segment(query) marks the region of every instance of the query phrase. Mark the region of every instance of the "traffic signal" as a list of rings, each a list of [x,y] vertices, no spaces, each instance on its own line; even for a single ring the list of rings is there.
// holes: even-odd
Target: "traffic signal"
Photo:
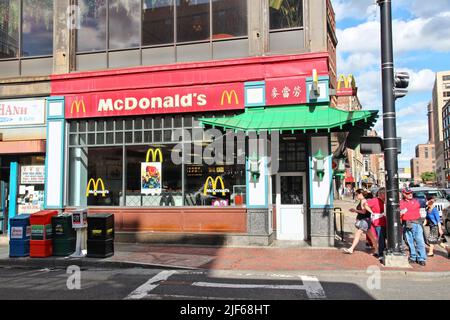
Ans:
[[[395,99],[401,98],[405,96],[408,92],[407,88],[409,84],[409,73],[407,72],[395,72],[394,79],[394,95]]]

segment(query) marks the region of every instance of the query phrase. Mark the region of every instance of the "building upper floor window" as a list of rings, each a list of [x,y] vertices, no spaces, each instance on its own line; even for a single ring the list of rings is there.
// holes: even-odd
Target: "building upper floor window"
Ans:
[[[78,31],[77,42],[77,52],[102,51],[108,49],[120,49],[144,46],[151,46],[178,43],[213,40],[247,36],[247,1],[237,0],[108,0],[101,1],[95,0],[80,0],[81,27]]]
[[[443,76],[443,81],[450,81],[450,75],[445,75],[447,76]]]
[[[14,58],[36,56],[45,56],[52,55],[53,49],[53,0],[0,0],[0,58]]]
[[[443,92],[443,96],[446,97],[450,97],[450,91],[445,91],[447,92]]]
[[[302,0],[269,0],[270,22],[270,30],[294,28],[298,28],[303,26],[303,13]]]

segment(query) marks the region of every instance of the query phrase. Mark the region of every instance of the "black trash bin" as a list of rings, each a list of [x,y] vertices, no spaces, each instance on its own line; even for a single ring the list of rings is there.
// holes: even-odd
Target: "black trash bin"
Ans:
[[[76,233],[72,226],[72,219],[70,214],[64,214],[52,217],[53,241],[53,256],[67,256],[75,252],[76,244]]]
[[[114,214],[110,213],[99,213],[97,214],[88,215],[87,222],[88,227],[87,244],[87,257],[101,258],[105,258],[114,255]]]

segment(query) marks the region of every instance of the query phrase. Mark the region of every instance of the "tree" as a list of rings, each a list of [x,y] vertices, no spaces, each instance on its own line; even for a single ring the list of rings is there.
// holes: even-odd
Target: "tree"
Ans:
[[[436,180],[436,173],[434,172],[424,172],[421,174],[421,178],[424,183],[429,182],[435,182]]]

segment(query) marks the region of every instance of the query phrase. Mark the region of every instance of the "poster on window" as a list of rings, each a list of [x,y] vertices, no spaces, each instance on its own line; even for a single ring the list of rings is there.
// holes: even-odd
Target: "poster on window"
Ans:
[[[142,162],[141,165],[141,194],[150,195],[160,195],[162,190],[162,162]]]
[[[21,184],[44,184],[45,172],[45,166],[22,166],[21,169]]]

